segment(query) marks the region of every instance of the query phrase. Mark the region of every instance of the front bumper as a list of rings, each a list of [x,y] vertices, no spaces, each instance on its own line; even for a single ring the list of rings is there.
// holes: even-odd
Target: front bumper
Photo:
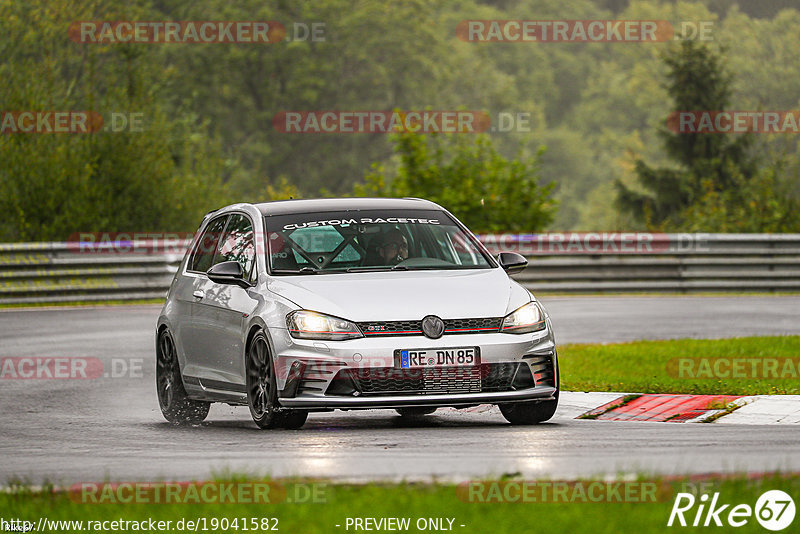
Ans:
[[[288,408],[309,409],[336,409],[393,408],[419,406],[459,406],[547,400],[555,398],[558,383],[555,344],[549,325],[544,331],[527,334],[510,334],[498,333],[447,335],[435,340],[420,336],[406,336],[363,338],[339,342],[292,339],[285,329],[271,330],[276,366],[276,376],[281,405]],[[479,347],[482,366],[474,368],[475,374],[465,380],[449,375],[446,367],[442,375],[408,378],[395,367],[395,352],[402,349],[419,349],[432,350],[459,347]],[[496,369],[513,369],[513,376],[507,373],[505,387],[498,387]],[[352,391],[341,391],[342,376],[354,378]],[[358,378],[374,371],[380,377],[367,384]],[[524,372],[531,377],[528,381],[515,379]],[[375,389],[375,383],[387,384],[385,390]],[[463,372],[464,368],[450,367],[450,371]],[[390,379],[381,381],[386,377],[385,372],[392,374]],[[436,382],[432,389],[425,381]]]
[[[373,408],[395,408],[421,406],[466,406],[480,404],[500,404],[510,402],[553,400],[557,391],[556,387],[544,386],[538,386],[522,390],[488,393],[460,394],[440,394],[381,396],[375,397],[346,397],[326,396],[322,398],[309,396],[281,399],[281,404],[286,407],[308,409],[335,408],[341,409],[346,408],[356,409]]]

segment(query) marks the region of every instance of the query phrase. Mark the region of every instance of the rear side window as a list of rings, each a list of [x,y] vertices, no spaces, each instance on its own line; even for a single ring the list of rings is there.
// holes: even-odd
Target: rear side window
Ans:
[[[228,216],[221,216],[211,221],[202,235],[199,239],[188,265],[188,269],[192,271],[206,272],[212,266],[218,243],[225,227]]]
[[[240,214],[233,214],[229,218],[223,239],[219,243],[213,265],[226,261],[237,261],[242,267],[245,279],[249,279],[252,272],[255,259],[255,251],[253,226],[249,218]]]

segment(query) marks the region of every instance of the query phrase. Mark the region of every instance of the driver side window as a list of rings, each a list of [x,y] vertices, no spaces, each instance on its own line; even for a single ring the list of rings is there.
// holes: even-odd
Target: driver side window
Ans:
[[[196,245],[187,267],[188,270],[192,271],[205,273],[213,264],[220,237],[224,229],[228,216],[224,215],[211,221],[206,228]]]
[[[227,261],[237,261],[242,267],[245,280],[252,280],[250,275],[254,274],[255,252],[253,225],[247,216],[240,214],[232,214],[229,219],[223,236],[218,245],[216,254],[213,261],[214,265]]]

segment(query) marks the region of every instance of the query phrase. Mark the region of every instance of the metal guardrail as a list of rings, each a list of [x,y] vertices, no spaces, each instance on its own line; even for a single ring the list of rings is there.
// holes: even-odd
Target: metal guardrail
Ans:
[[[578,233],[482,236],[482,240],[492,252],[514,250],[528,256],[530,266],[515,278],[534,292],[589,293],[674,292],[680,293],[725,291],[744,292],[787,292],[800,291],[800,234],[708,234]]]
[[[121,248],[105,247],[98,252],[85,252],[76,243],[59,242],[55,243],[26,243],[0,244],[0,304],[23,304],[162,299],[183,256],[180,252],[167,253],[146,247],[142,250],[131,251]]]
[[[519,252],[529,258],[529,268],[514,277],[535,292],[590,293],[756,291],[761,292],[800,292],[800,234],[558,234],[545,234],[516,234],[479,236],[490,251],[510,250]],[[187,245],[183,241],[181,246],[164,249],[158,246],[144,246],[132,249],[112,245],[85,251],[77,243],[30,243],[0,244],[0,304],[23,304],[158,299],[163,298],[182,256],[181,249]]]

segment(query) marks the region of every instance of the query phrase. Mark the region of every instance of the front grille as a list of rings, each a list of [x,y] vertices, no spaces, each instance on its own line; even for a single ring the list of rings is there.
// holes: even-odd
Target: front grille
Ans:
[[[378,322],[366,322],[358,323],[358,325],[365,336],[386,336],[409,335],[417,335],[422,333],[421,326],[421,320],[416,321],[400,321]]]
[[[512,382],[521,363],[496,363],[470,367],[446,367],[427,369],[399,369],[392,367],[386,367],[351,369],[341,369],[334,379],[334,382],[353,378],[361,395],[368,396],[402,394],[447,394],[509,391],[513,389]]]
[[[489,392],[506,391],[510,390],[512,381],[519,364],[507,363],[505,364],[500,364],[488,365],[488,370],[483,380],[483,391]]]
[[[382,393],[386,394],[397,393],[409,393],[421,391],[424,387],[422,372],[418,370],[408,370],[387,367],[383,368],[364,368],[351,371],[353,377],[356,383],[363,394],[371,394]]]
[[[424,393],[429,394],[458,393],[477,393],[481,391],[481,369],[478,367],[446,367],[435,369],[427,369],[423,371],[423,379]]]
[[[413,335],[418,335],[422,334],[421,320],[408,320],[406,321],[378,321],[364,322],[357,324],[366,337],[379,337]],[[452,319],[444,320],[445,328],[444,335],[453,334],[467,334],[497,332],[500,328],[503,318],[468,318],[466,319]]]
[[[471,319],[459,319],[445,320],[445,334],[450,333],[478,333],[492,331],[499,331],[502,322],[502,318],[475,318]]]

